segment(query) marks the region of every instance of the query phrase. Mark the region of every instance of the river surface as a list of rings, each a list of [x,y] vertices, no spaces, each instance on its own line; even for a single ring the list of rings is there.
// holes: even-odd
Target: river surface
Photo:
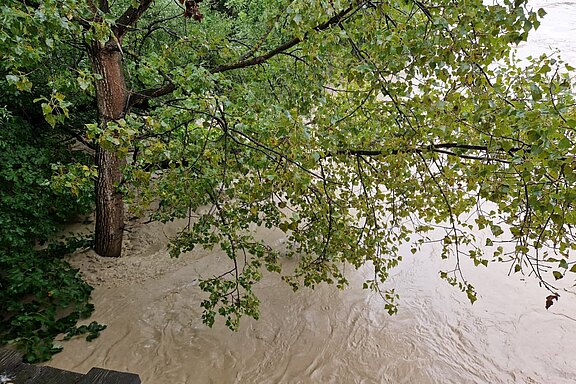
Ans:
[[[465,296],[439,278],[438,270],[447,268],[441,261],[438,249],[431,247],[408,258],[393,273],[386,287],[394,287],[401,296],[399,313],[391,318],[385,311],[381,297],[359,288],[370,270],[350,271],[351,287],[343,291],[324,286],[315,290],[303,289],[294,293],[276,276],[267,276],[258,289],[262,315],[259,321],[244,319],[239,333],[230,332],[219,323],[211,330],[201,324],[199,303],[203,297],[197,285],[198,278],[210,276],[226,258],[222,254],[197,251],[176,260],[169,259],[165,252],[166,237],[174,233],[175,227],[137,227],[127,236],[125,257],[118,260],[101,259],[88,252],[76,255],[74,260],[96,287],[93,297],[97,310],[92,318],[109,325],[102,335],[90,344],[79,339],[64,343],[65,348],[48,365],[84,373],[94,366],[138,373],[145,384],[215,383],[411,383],[417,384],[516,383],[560,384],[576,382],[576,294],[562,292],[560,300],[547,311],[544,307],[547,292],[532,279],[518,274],[507,277],[508,266],[491,264],[487,269],[463,265],[466,276],[477,288],[479,300],[472,306]],[[539,29],[520,50],[522,55],[535,55],[558,47],[569,62],[576,65],[576,1],[533,1],[535,7],[545,7],[548,13]],[[269,241],[280,247],[283,240],[281,234],[265,233]]]

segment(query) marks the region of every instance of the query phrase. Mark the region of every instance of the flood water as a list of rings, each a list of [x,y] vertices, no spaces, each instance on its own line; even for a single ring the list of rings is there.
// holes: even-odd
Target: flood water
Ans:
[[[202,296],[197,284],[198,278],[212,275],[225,256],[199,250],[176,260],[166,257],[164,234],[174,233],[174,228],[151,226],[129,234],[126,256],[119,260],[103,260],[88,253],[76,256],[76,260],[95,285],[94,300],[97,310],[92,318],[109,326],[100,337],[89,344],[79,339],[64,343],[65,348],[48,365],[84,373],[94,366],[137,373],[145,384],[218,383],[452,383],[530,383],[551,384],[574,383],[576,378],[576,294],[562,291],[560,300],[547,311],[544,307],[547,292],[532,279],[521,275],[507,276],[508,266],[491,264],[487,269],[464,266],[465,275],[477,288],[479,300],[472,306],[465,296],[439,278],[437,270],[444,269],[438,249],[431,247],[406,259],[393,273],[386,287],[395,287],[401,297],[399,313],[391,318],[385,311],[381,297],[359,288],[370,270],[350,271],[351,287],[343,291],[324,286],[315,290],[303,289],[295,293],[275,276],[267,276],[258,289],[262,315],[259,321],[245,320],[236,334],[219,324],[210,330],[201,324],[199,306]],[[556,46],[571,63],[576,64],[576,1],[533,1],[535,7],[545,6],[548,13],[539,30],[521,50],[523,55],[540,53]],[[269,242],[282,246],[282,234],[266,233]]]

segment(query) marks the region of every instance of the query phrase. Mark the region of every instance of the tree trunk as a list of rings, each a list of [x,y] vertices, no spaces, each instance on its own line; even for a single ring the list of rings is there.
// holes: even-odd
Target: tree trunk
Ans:
[[[115,153],[104,149],[98,146],[96,152],[96,163],[98,167],[98,177],[96,183],[96,213],[95,236],[95,245],[94,249],[99,255],[109,257],[121,257],[124,223],[124,211],[123,196],[118,190],[118,186],[122,179],[121,167],[122,161]]]
[[[124,223],[124,210],[123,197],[118,187],[122,181],[122,165],[125,160],[119,157],[116,152],[98,146],[96,152],[96,164],[98,168],[98,176],[95,187],[96,193],[95,252],[102,256],[111,257],[117,257],[121,256]],[[127,94],[125,81],[122,66],[122,57],[118,47],[102,46],[95,44],[90,51],[91,58],[95,74],[102,77],[95,82],[100,125],[104,128],[110,122],[123,117],[126,104]]]

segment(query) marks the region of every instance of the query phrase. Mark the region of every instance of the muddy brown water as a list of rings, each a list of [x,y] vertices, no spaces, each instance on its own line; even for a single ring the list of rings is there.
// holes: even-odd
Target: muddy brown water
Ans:
[[[145,384],[210,383],[455,383],[526,383],[559,384],[576,382],[576,294],[562,291],[560,300],[547,311],[544,307],[545,290],[532,279],[519,275],[507,276],[508,266],[495,264],[485,268],[464,267],[466,275],[476,286],[479,298],[473,306],[463,294],[449,286],[438,277],[438,270],[449,268],[440,259],[439,251],[432,246],[406,259],[392,274],[386,287],[394,287],[401,296],[399,314],[390,318],[380,297],[360,288],[365,278],[369,278],[369,268],[349,272],[351,286],[342,292],[325,285],[315,290],[303,289],[295,293],[275,276],[267,276],[257,290],[262,303],[260,321],[244,320],[238,333],[229,332],[220,322],[212,330],[201,324],[199,303],[203,297],[197,284],[199,278],[214,275],[227,259],[217,252],[195,251],[175,261],[166,256],[166,237],[175,232],[175,227],[154,225],[136,228],[128,237],[125,257],[119,260],[104,260],[88,252],[74,256],[74,261],[96,287],[93,297],[97,310],[92,318],[108,325],[102,336],[90,343],[78,339],[64,343],[65,348],[48,365],[86,373],[93,366],[138,373]],[[521,51],[526,56],[555,46],[560,47],[571,62],[576,62],[576,1],[539,1],[532,4],[548,7],[548,15],[538,32]],[[283,238],[281,233],[265,233],[269,242],[281,247]]]
[[[65,344],[65,350],[50,362],[52,366],[83,372],[95,366],[138,373],[145,383],[503,383],[572,383],[576,373],[576,363],[572,362],[576,351],[576,296],[565,292],[549,311],[544,309],[544,298],[547,293],[531,280],[516,276],[506,277],[507,269],[500,265],[479,269],[469,266],[465,268],[466,275],[477,287],[480,299],[473,305],[460,293],[439,279],[437,271],[448,266],[442,264],[438,250],[432,248],[408,258],[393,274],[388,285],[395,287],[401,295],[400,310],[394,318],[388,315],[379,296],[360,289],[362,281],[369,276],[369,270],[350,271],[352,286],[342,292],[323,285],[314,291],[307,289],[294,293],[275,276],[267,276],[258,290],[262,303],[262,317],[259,321],[245,320],[238,333],[232,333],[220,324],[211,330],[201,324],[199,305],[202,296],[197,285],[197,278],[217,272],[227,258],[220,254],[198,252],[187,255],[174,264],[161,253],[142,253],[125,259],[132,261],[97,270],[91,277],[106,276],[107,281],[97,286],[93,297],[97,308],[94,318],[109,325],[108,329],[92,343],[74,340]],[[123,273],[137,275],[164,267],[157,275],[146,275],[129,283],[122,283]],[[270,242],[282,243],[282,237],[268,234]],[[144,265],[145,271],[138,268],[136,260]],[[105,275],[108,270],[114,270],[114,275]]]

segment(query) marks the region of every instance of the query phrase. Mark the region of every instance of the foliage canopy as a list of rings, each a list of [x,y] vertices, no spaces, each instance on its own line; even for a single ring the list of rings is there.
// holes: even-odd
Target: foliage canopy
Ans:
[[[545,265],[553,266],[556,280],[575,269],[568,256],[575,244],[571,230],[576,221],[573,211],[576,178],[574,101],[569,66],[552,57],[539,57],[521,68],[510,54],[511,47],[525,40],[545,11],[532,11],[524,0],[498,2],[437,0],[344,1],[340,0],[253,0],[172,1],[9,0],[0,9],[0,83],[17,96],[34,95],[49,125],[67,131],[85,144],[118,157],[122,175],[113,184],[133,212],[141,213],[157,202],[152,218],[163,221],[193,217],[169,248],[174,257],[197,246],[220,246],[230,258],[229,270],[200,284],[209,295],[203,303],[205,323],[212,325],[217,314],[224,316],[228,326],[235,329],[242,314],[258,318],[258,300],[251,289],[265,270],[281,272],[280,253],[253,236],[258,227],[277,228],[287,233],[287,255],[298,258],[298,268],[282,276],[294,289],[326,282],[346,286],[342,265],[373,265],[374,277],[365,287],[379,291],[390,270],[402,260],[401,244],[410,243],[414,252],[428,241],[442,241],[444,258],[454,257],[455,269],[440,274],[475,300],[474,288],[461,276],[459,260],[468,256],[478,265],[494,260],[511,261],[515,271],[532,270],[551,291],[555,287],[541,275]],[[490,230],[493,236],[480,246],[474,241],[477,228]],[[121,108],[113,117],[102,112],[120,96]],[[508,227],[513,245],[509,253],[499,243]],[[390,312],[395,313],[395,291],[383,291]],[[103,178],[111,164],[97,158],[98,178]],[[117,84],[125,96],[110,91]]]

